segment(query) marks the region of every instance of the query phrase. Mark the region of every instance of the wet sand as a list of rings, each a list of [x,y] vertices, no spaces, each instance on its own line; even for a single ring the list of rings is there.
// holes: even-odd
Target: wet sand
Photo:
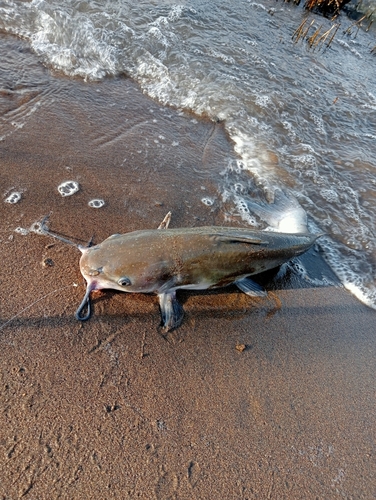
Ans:
[[[180,293],[186,314],[181,328],[163,336],[156,297],[98,291],[93,302],[94,314],[86,324],[77,322],[73,316],[85,290],[79,270],[79,252],[75,248],[32,233],[22,235],[14,231],[16,227],[27,228],[50,211],[50,228],[82,244],[93,236],[96,243],[113,233],[158,226],[168,210],[173,211],[172,227],[225,223],[218,202],[207,208],[200,199],[217,195],[218,173],[233,153],[222,126],[162,107],[145,97],[131,80],[120,79],[94,84],[54,77],[40,68],[46,80],[37,89],[23,92],[21,102],[12,88],[2,96],[2,114],[13,112],[23,123],[0,143],[1,186],[3,199],[12,187],[23,192],[19,204],[1,204],[1,271],[0,358],[1,362],[0,409],[0,498],[50,499],[55,498],[235,499],[376,498],[376,460],[375,455],[376,403],[375,362],[376,357],[375,314],[338,285],[318,288],[295,276],[283,283],[264,276],[270,294],[264,299],[253,299],[232,288],[213,293]],[[313,250],[304,260],[311,275],[324,275],[336,283],[320,254]],[[78,181],[81,191],[70,197],[61,198],[56,187],[65,180]],[[104,198],[106,207],[96,210],[86,205],[91,198]],[[31,104],[40,103],[34,113],[27,114]]]

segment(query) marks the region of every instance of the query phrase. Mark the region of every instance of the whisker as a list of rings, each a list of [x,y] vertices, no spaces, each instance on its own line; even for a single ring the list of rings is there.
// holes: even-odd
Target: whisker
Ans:
[[[22,314],[22,313],[26,311],[36,304],[49,296],[61,291],[62,291],[68,288],[81,286],[73,282],[73,284],[67,285],[60,288],[54,290],[48,293],[36,300],[32,303],[24,308],[0,326],[0,330],[1,330],[7,325]]]

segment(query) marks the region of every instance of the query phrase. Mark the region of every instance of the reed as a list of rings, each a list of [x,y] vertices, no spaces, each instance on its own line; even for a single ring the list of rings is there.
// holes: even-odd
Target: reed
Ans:
[[[292,40],[296,43],[300,40],[305,40],[308,44],[310,48],[314,50],[319,47],[325,49],[330,47],[340,27],[339,23],[334,24],[328,29],[323,28],[323,24],[317,27],[315,25],[315,20],[308,21],[307,16],[301,23],[292,35]],[[376,9],[372,9],[354,21],[343,33],[345,35],[355,39],[358,33],[360,28],[367,32],[371,26],[376,13]],[[348,1],[341,2],[341,0],[306,0],[305,7],[310,10],[314,9],[321,10],[324,14],[324,4],[327,7],[326,14],[330,6],[336,14],[332,16],[331,21],[335,20],[338,14],[338,10]],[[376,54],[376,46],[369,51],[373,54]],[[294,3],[298,3],[300,0],[294,0]]]
[[[311,34],[309,33],[310,29],[314,26],[315,21],[313,20],[307,26],[307,18],[302,21],[302,22],[292,35],[292,39],[296,44],[300,39],[304,40],[305,39],[308,43],[310,48],[315,49],[319,47],[329,48],[341,24],[334,24],[328,29],[322,32],[323,25],[321,25],[317,28],[314,28],[314,32]]]

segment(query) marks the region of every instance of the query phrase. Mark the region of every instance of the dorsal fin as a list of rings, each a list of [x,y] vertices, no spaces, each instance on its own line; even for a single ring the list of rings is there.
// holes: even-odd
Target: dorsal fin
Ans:
[[[171,220],[171,211],[169,211],[166,215],[163,220],[160,224],[157,229],[160,230],[164,229],[168,229],[169,224]]]

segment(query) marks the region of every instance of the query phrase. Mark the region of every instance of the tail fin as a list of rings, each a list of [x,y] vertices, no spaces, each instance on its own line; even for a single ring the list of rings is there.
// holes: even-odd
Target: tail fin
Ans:
[[[305,211],[298,202],[292,195],[288,195],[279,188],[275,190],[273,203],[256,203],[250,200],[246,200],[249,210],[266,222],[274,229],[283,233],[308,233],[307,220],[307,215]]]

